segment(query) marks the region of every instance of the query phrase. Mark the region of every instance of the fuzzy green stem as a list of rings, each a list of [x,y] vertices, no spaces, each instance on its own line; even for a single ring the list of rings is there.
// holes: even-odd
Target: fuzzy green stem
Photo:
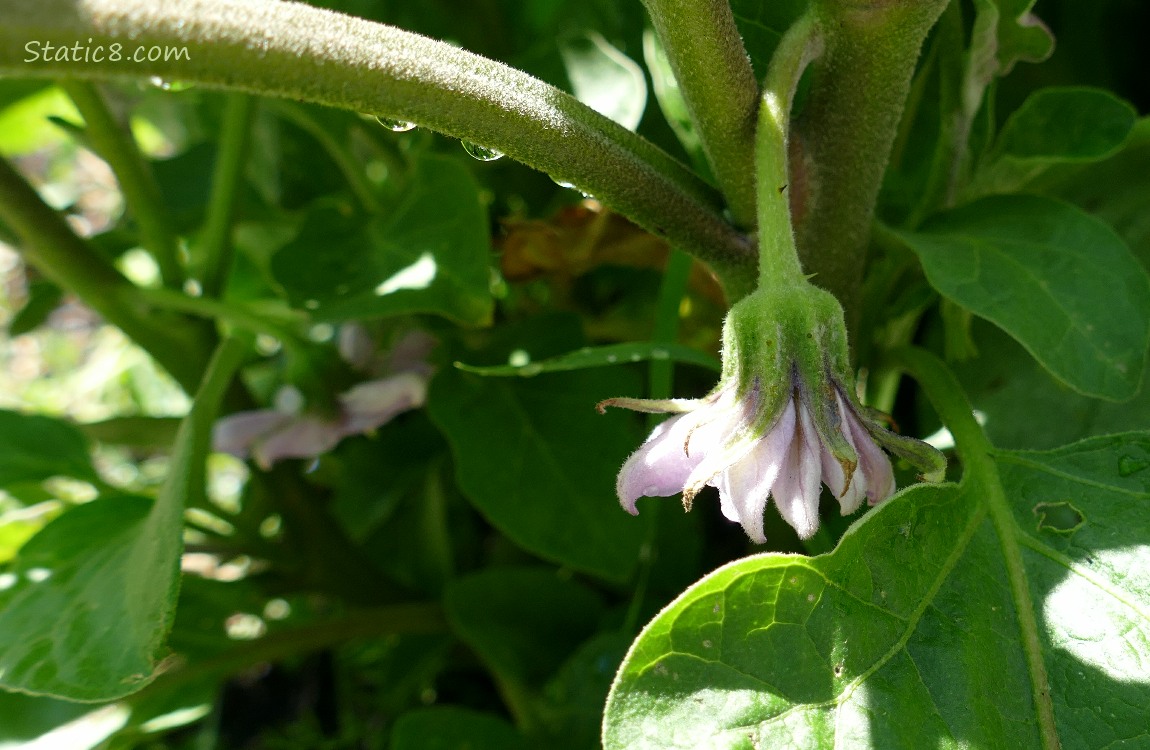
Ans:
[[[275,0],[184,0],[175,4],[145,0],[44,0],[30,5],[22,0],[0,0],[0,75],[111,78],[158,76],[204,86],[307,101],[405,120],[497,150],[591,194],[645,228],[709,263],[722,279],[728,295],[735,300],[754,287],[754,255],[748,239],[722,218],[716,193],[667,153],[550,85],[503,64],[406,31],[298,3]],[[44,44],[73,48],[79,39],[86,50],[102,49],[101,60],[63,61],[44,54]],[[153,47],[175,51],[156,62],[134,62],[136,51]],[[125,56],[116,62],[106,54],[115,43]]]
[[[643,0],[680,88],[703,149],[736,224],[750,228],[755,220],[755,186],[752,173],[747,168],[754,151],[755,114],[758,104],[759,92],[754,73],[734,20],[728,0]]]
[[[1044,750],[1055,750],[1060,747],[1051,698],[1049,681],[1043,656],[1040,632],[1019,542],[1019,530],[1005,493],[993,455],[994,448],[973,416],[973,409],[954,375],[938,357],[922,349],[907,347],[892,352],[893,363],[903,368],[920,384],[953,436],[964,465],[963,484],[971,488],[972,496],[985,502],[1002,548],[1007,575],[1019,622],[1019,633],[1029,672],[1033,699],[1038,717],[1038,728]]]
[[[96,87],[88,83],[66,79],[59,84],[70,98],[85,121],[85,135],[89,145],[109,166],[115,175],[128,211],[139,225],[141,244],[152,254],[158,265],[163,283],[168,287],[179,288],[183,281],[183,270],[179,261],[178,237],[172,226],[158,186],[129,129],[114,117]]]
[[[788,158],[788,134],[793,100],[800,77],[821,46],[820,32],[813,16],[806,13],[783,36],[772,58],[764,84],[762,102],[759,111],[755,158],[758,193],[757,203],[760,257],[759,262],[759,286],[764,287],[803,282],[803,272],[795,242],[789,195]]]
[[[222,293],[230,273],[233,250],[231,236],[236,196],[242,175],[250,129],[252,98],[242,94],[230,94],[226,100],[221,131],[204,231],[200,247],[203,261],[202,292],[206,297],[219,297]]]
[[[947,4],[947,0],[818,0],[813,6],[825,35],[825,51],[812,66],[812,92],[792,132],[797,148],[792,169],[800,174],[795,223],[800,254],[806,271],[815,275],[814,282],[835,294],[846,310],[849,327],[853,328],[874,207],[922,42]]]
[[[165,315],[155,315],[143,300],[137,289],[93,248],[74,233],[60,214],[45,204],[33,188],[5,161],[0,158],[0,218],[20,239],[19,251],[24,259],[59,286],[72,292],[145,349],[190,393],[194,392],[211,354],[211,341],[203,337],[200,329]]]

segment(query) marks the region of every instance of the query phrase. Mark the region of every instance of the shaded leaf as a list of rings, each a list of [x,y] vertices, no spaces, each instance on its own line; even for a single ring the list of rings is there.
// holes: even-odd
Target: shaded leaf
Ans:
[[[490,286],[488,225],[476,182],[460,164],[444,157],[424,156],[418,163],[401,204],[387,217],[364,221],[330,206],[310,214],[298,236],[275,254],[270,265],[277,281],[285,287],[293,304],[309,309],[317,319],[335,321],[419,312],[437,313],[461,323],[475,325],[487,323],[492,313]]]
[[[1020,195],[990,197],[938,216],[914,233],[899,233],[919,257],[930,283],[946,297],[1004,328],[1052,373],[1082,394],[1113,400],[1129,399],[1137,393],[1150,334],[1150,279],[1118,236],[1104,223],[1065,203],[1041,197]]]
[[[405,713],[397,719],[391,733],[391,749],[396,750],[526,750],[527,742],[508,722],[494,715],[463,708],[448,706],[438,706]]]
[[[98,481],[88,453],[88,447],[83,435],[73,426],[62,421],[43,416],[22,414],[14,411],[0,410],[0,488],[26,482],[40,481],[56,476],[66,476],[89,481]]]
[[[450,442],[460,489],[488,520],[519,545],[540,556],[614,580],[624,580],[636,564],[643,525],[620,510],[612,480],[628,454],[641,442],[624,414],[597,415],[593,406],[600,400],[628,390],[618,375],[596,369],[513,380],[478,377],[452,369],[439,373],[432,382],[428,402],[428,412]]]
[[[560,44],[560,51],[575,97],[594,110],[632,131],[636,129],[643,116],[647,98],[646,78],[638,65],[595,32],[588,32]]]
[[[1150,706],[1150,552],[1143,544],[1148,522],[1140,506],[1150,499],[1150,432],[1092,439],[1048,453],[1000,452],[995,455],[999,476],[968,476],[961,485],[916,486],[898,495],[850,530],[833,553],[813,558],[773,554],[755,556],[722,567],[693,586],[648,625],[627,656],[614,685],[605,720],[605,748],[894,747],[1040,747],[1040,717],[1023,644],[1027,626],[1018,609],[1026,604],[1011,587],[1003,533],[1020,542],[1022,571],[1037,624],[1037,644],[1049,683],[1054,726],[1063,748],[1112,747],[1146,740],[1144,714]],[[1034,509],[1065,501],[1072,504],[1084,521],[1072,534],[1048,528]],[[987,510],[992,501],[1009,505],[999,527]],[[1007,500],[988,500],[999,487]]]
[[[471,646],[497,676],[521,685],[541,686],[597,627],[603,606],[597,595],[577,582],[559,576],[555,571],[541,568],[491,568],[450,583],[444,594],[445,609],[456,633]]]

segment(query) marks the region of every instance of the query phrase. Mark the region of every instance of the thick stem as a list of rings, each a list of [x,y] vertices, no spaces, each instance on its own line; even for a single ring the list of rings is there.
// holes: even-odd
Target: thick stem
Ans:
[[[814,282],[835,294],[846,309],[849,328],[857,318],[857,301],[875,203],[923,40],[947,4],[947,0],[820,0],[814,6],[826,35],[824,53],[813,65],[811,94],[794,129],[798,148],[793,168],[802,174],[803,194],[797,196],[796,229],[804,269],[815,275]]]
[[[201,329],[165,315],[155,315],[143,301],[138,290],[94,249],[74,233],[60,214],[45,204],[33,188],[5,161],[0,158],[0,217],[22,242],[18,248],[25,260],[58,285],[72,292],[145,349],[190,393],[194,392],[210,356],[212,343],[201,335]]]
[[[236,197],[245,161],[252,108],[252,98],[242,94],[231,94],[226,101],[219,144],[205,226],[200,248],[202,253],[203,265],[202,292],[205,296],[216,297],[222,294],[230,273],[232,257],[231,233]]]
[[[793,100],[800,76],[821,47],[820,33],[814,17],[807,13],[795,23],[782,38],[772,58],[764,84],[763,99],[759,112],[755,157],[758,197],[757,203],[760,253],[759,266],[759,286],[766,287],[782,284],[804,283],[803,270],[795,244],[789,195],[788,158],[788,135]]]
[[[754,73],[734,20],[728,0],[644,0],[684,98],[691,119],[720,188],[727,199],[731,214],[738,226],[751,227],[755,220],[755,185],[752,172],[746,167],[753,156],[755,121],[759,92]]]
[[[44,0],[30,5],[22,0],[0,0],[0,74],[114,78],[155,76],[212,87],[301,100],[406,120],[497,150],[588,192],[649,230],[710,264],[734,300],[753,287],[754,254],[747,238],[723,220],[717,195],[691,172],[660,149],[551,86],[520,71],[446,44],[394,28],[297,3],[274,0],[187,0],[177,3],[156,3],[151,0]],[[45,52],[48,46],[77,50],[66,61]],[[169,51],[154,62],[135,62],[138,52]],[[114,44],[121,59],[110,58]]]
[[[60,85],[71,99],[85,121],[87,141],[98,155],[105,160],[115,175],[129,214],[134,217],[139,226],[141,242],[156,260],[164,285],[179,289],[183,280],[183,272],[179,260],[178,240],[156,182],[126,125],[116,121],[96,87],[85,82],[64,80]]]

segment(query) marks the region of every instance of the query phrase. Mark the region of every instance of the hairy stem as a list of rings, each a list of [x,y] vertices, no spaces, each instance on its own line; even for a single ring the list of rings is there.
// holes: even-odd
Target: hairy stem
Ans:
[[[63,216],[44,203],[34,189],[5,161],[0,158],[0,218],[20,239],[19,251],[25,260],[58,285],[73,293],[149,352],[189,393],[194,392],[210,356],[212,342],[199,327],[185,325],[186,321],[152,312],[135,287],[92,247],[72,231]]]
[[[520,71],[446,44],[394,28],[297,3],[274,0],[187,0],[177,3],[157,3],[147,0],[45,0],[31,5],[21,0],[0,0],[0,74],[116,78],[154,76],[211,87],[302,100],[405,120],[497,150],[591,194],[654,233],[709,263],[722,279],[728,295],[735,300],[754,286],[754,255],[748,239],[723,220],[717,195],[691,172],[660,149],[551,86]],[[73,46],[86,39],[84,61],[60,61],[43,53],[44,45]],[[166,48],[172,53],[154,62],[134,62],[138,49]],[[125,56],[116,62],[107,53],[115,43]],[[89,51],[102,49],[99,61]]]
[[[795,244],[789,196],[788,157],[788,135],[792,105],[799,79],[806,67],[818,52],[821,44],[820,34],[814,17],[808,14],[800,18],[784,35],[772,58],[764,84],[763,99],[759,112],[755,156],[758,197],[757,204],[760,254],[759,265],[759,286],[770,286],[782,283],[799,283],[803,281],[803,271]]]
[[[60,85],[71,99],[85,121],[87,141],[93,149],[109,166],[115,175],[129,214],[134,217],[139,226],[142,245],[150,252],[156,261],[164,284],[178,289],[183,282],[183,272],[179,260],[178,239],[156,182],[127,125],[117,121],[94,85],[74,80],[64,80]]]
[[[736,26],[728,0],[643,0],[681,90],[691,119],[720,188],[727,199],[731,214],[737,225],[752,227],[756,218],[754,174],[748,167],[753,156],[755,121],[759,90],[751,64]]]
[[[792,169],[801,175],[802,194],[797,197],[796,229],[804,270],[815,275],[814,282],[835,294],[843,304],[852,330],[857,316],[857,301],[875,203],[923,40],[947,4],[946,0],[819,0],[813,5],[825,34],[825,51],[812,65],[812,91],[792,134],[798,143]]]
[[[224,289],[231,269],[232,253],[231,233],[236,197],[245,161],[253,105],[251,97],[241,94],[230,94],[225,104],[219,148],[217,155],[203,236],[200,245],[203,265],[202,292],[206,297],[219,297]]]

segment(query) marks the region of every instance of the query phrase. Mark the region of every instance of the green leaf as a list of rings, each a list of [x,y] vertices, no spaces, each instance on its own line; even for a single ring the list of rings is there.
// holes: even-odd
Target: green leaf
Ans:
[[[1059,737],[1063,749],[1138,746],[1146,740],[1145,710],[1150,704],[1150,553],[1144,543],[1149,528],[1143,508],[1150,497],[1150,432],[1093,439],[1051,452],[997,452],[989,469],[970,470],[961,485],[919,485],[901,492],[847,532],[834,552],[813,558],[766,553],[718,569],[690,588],[646,627],[624,661],[608,702],[605,720],[605,748],[790,748],[1045,747],[1040,734]],[[1049,689],[1044,693],[1032,682],[1028,656],[1043,666]],[[1048,698],[1054,721],[1039,707]]]
[[[916,232],[899,234],[918,255],[929,281],[942,295],[1005,329],[1056,377],[1083,394],[1117,401],[1131,398],[1137,393],[1150,334],[1150,279],[1120,238],[1106,224],[1068,204],[1042,197],[1018,195],[986,198],[936,217]]]
[[[130,712],[127,707],[120,705],[95,706],[0,691],[0,748],[7,750],[40,750],[65,747],[69,750],[89,750],[98,746],[125,724]]]
[[[1137,120],[1137,113],[1130,104],[1104,90],[1081,87],[1044,88],[1034,93],[1011,115],[1000,134],[993,159],[977,171],[963,194],[968,198],[984,194],[1016,191],[1032,182],[1057,165],[1071,163],[1083,163],[1105,159],[1115,154],[1125,145]]]
[[[0,688],[86,701],[108,700],[131,693],[150,681],[163,654],[163,641],[171,626],[178,587],[184,508],[204,488],[204,460],[209,444],[211,426],[221,397],[247,347],[235,340],[225,341],[209,369],[192,410],[179,429],[167,478],[156,500],[126,496],[99,499],[77,507],[51,522],[23,546],[0,589]]]
[[[1092,435],[1107,434],[1142,428],[1150,423],[1150,388],[1144,385],[1135,399],[1122,403],[1106,402],[1078,394],[1052,377],[1009,336],[989,323],[976,320],[972,330],[979,354],[976,358],[953,366],[956,375],[969,395],[973,405],[983,416],[983,427],[994,445],[1011,448],[1048,449],[1073,442]]]
[[[646,79],[640,67],[596,32],[586,32],[580,36],[567,40],[560,45],[560,53],[576,99],[633,132],[642,118],[647,99]]]
[[[985,85],[995,76],[1004,76],[1009,73],[1017,62],[1041,62],[1050,56],[1054,48],[1054,38],[1048,29],[1030,11],[1036,0],[975,0],[976,18],[970,54],[976,70],[982,69],[982,75],[976,72],[975,76]]]
[[[273,256],[271,266],[275,278],[286,289],[293,304],[309,309],[317,319],[334,321],[423,312],[439,314],[462,324],[481,325],[490,322],[493,306],[490,291],[488,222],[475,180],[459,162],[443,157],[421,156],[401,203],[389,216],[364,222],[330,207],[310,215],[297,237]]]
[[[593,407],[599,400],[638,388],[617,373],[591,370],[512,380],[479,377],[451,370],[439,373],[432,382],[428,402],[429,415],[447,437],[454,457],[459,488],[490,522],[523,548],[548,559],[613,580],[625,580],[635,566],[643,533],[642,522],[628,517],[619,507],[612,480],[628,454],[640,443],[625,414],[598,415]]]
[[[493,568],[453,581],[444,593],[444,607],[454,630],[483,660],[500,679],[519,685],[539,687],[552,676],[581,643],[595,632],[604,606],[597,595],[579,583],[544,568]]]
[[[803,12],[809,4],[808,0],[732,0],[731,7],[736,23],[753,66],[757,79],[761,80],[766,74],[768,65],[782,35]]]
[[[438,706],[405,713],[397,719],[392,730],[390,747],[394,750],[524,750],[528,747],[524,738],[506,721],[490,714],[452,706]]]
[[[659,344],[652,342],[632,342],[598,347],[585,347],[575,351],[536,362],[529,362],[519,365],[474,366],[458,362],[454,363],[457,368],[466,372],[487,376],[511,376],[530,377],[544,373],[576,370],[653,360],[667,360],[693,364],[718,372],[721,366],[717,359],[690,347],[677,344]]]
[[[26,482],[37,482],[56,476],[65,476],[88,481],[99,481],[90,459],[86,440],[76,428],[65,422],[47,417],[0,410],[0,488]]]
[[[656,33],[648,28],[643,34],[643,50],[645,63],[652,80],[652,90],[664,117],[680,143],[691,159],[691,163],[702,176],[709,177],[709,169],[698,133],[690,117],[689,110],[664,49]]]
[[[1000,147],[1005,155],[1022,159],[1077,160],[1095,160],[1110,156],[1123,146],[1137,119],[1136,110],[1127,102],[1104,90],[1084,87],[1044,88],[1032,94],[1009,118],[1000,135]]]

